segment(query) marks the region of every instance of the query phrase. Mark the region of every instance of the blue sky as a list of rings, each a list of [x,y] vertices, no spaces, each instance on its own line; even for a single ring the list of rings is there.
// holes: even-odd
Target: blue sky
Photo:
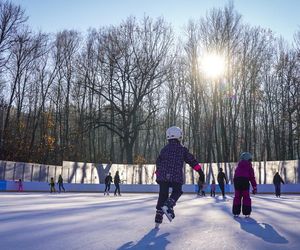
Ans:
[[[118,24],[129,16],[132,15],[140,18],[145,14],[153,17],[164,16],[165,20],[171,23],[179,34],[183,26],[191,19],[198,19],[205,16],[206,12],[215,7],[221,7],[226,6],[227,0],[12,0],[13,3],[19,4],[25,9],[26,13],[29,17],[29,23],[32,28],[36,30],[41,30],[45,32],[55,32],[64,29],[75,29],[84,32],[90,27],[96,28],[112,24]],[[269,28],[274,31],[277,36],[281,35],[286,39],[291,42],[296,31],[300,29],[300,0],[235,0],[233,2],[236,10],[242,15],[244,23],[248,23],[254,26],[260,26],[264,28]]]

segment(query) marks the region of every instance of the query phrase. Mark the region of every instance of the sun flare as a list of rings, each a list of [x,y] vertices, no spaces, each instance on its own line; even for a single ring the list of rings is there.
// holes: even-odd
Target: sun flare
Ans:
[[[224,73],[225,69],[225,59],[221,55],[215,54],[207,54],[203,56],[201,60],[201,66],[202,70],[207,77],[211,78],[215,78],[219,77]]]

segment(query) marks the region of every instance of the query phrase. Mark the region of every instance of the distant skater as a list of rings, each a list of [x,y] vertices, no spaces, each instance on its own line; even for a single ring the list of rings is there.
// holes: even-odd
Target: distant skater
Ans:
[[[18,185],[18,192],[23,192],[23,184],[21,179],[20,179],[16,182]]]
[[[51,177],[49,185],[50,185],[50,193],[54,192],[55,193],[56,192],[55,188],[55,184],[54,179],[55,178]]]
[[[197,195],[200,196],[205,196],[205,179],[204,175],[200,175],[198,181],[198,191]]]
[[[216,187],[215,181],[213,179],[211,186],[210,184],[211,192],[211,197],[215,197],[215,193]]]
[[[281,195],[281,183],[284,184],[285,184],[283,180],[277,171],[276,174],[275,174],[273,179],[273,183],[275,187],[275,191],[276,197],[280,197]]]
[[[225,181],[227,185],[228,183],[228,181],[226,176],[225,173],[224,173],[222,168],[219,168],[219,172],[217,178],[220,189],[222,193],[223,198],[225,198]]]
[[[109,174],[106,176],[105,181],[105,188],[104,195],[109,195],[110,187],[110,186],[112,182],[112,177],[110,171]]]
[[[59,191],[60,193],[62,188],[65,193],[65,189],[63,185],[63,179],[61,174],[60,174],[58,179]]]
[[[257,193],[257,186],[255,178],[254,171],[252,165],[252,157],[251,153],[247,152],[243,152],[240,157],[240,160],[235,171],[234,178],[234,186],[235,190],[233,202],[232,212],[234,216],[238,216],[241,211],[242,206],[242,213],[247,217],[250,215],[252,210],[251,201],[249,190],[250,186],[249,182],[251,183],[253,191],[253,195]]]
[[[120,191],[120,180],[119,171],[116,171],[116,173],[114,177],[114,182],[115,188],[114,195],[117,196],[117,192],[119,196],[121,196]]]
[[[200,176],[204,174],[201,168],[201,166],[191,153],[190,154],[187,148],[182,145],[180,141],[182,138],[182,130],[179,128],[174,126],[167,129],[166,133],[166,137],[169,143],[161,150],[156,162],[156,180],[159,185],[159,196],[157,201],[156,210],[156,214],[155,218],[156,228],[162,223],[163,219],[163,214],[165,214],[170,221],[175,218],[175,214],[173,209],[176,203],[182,194],[183,176],[183,170],[184,162],[188,163],[194,170],[198,172]],[[169,188],[173,189],[169,198]]]

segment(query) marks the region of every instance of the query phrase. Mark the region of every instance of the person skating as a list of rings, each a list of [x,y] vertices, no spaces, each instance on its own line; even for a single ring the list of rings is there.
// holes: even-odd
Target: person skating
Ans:
[[[21,179],[20,179],[16,182],[18,185],[18,192],[23,192],[23,183]]]
[[[281,195],[281,183],[284,184],[285,184],[283,180],[277,171],[276,174],[275,174],[273,179],[273,183],[275,187],[275,191],[276,197],[280,197]]]
[[[55,193],[56,192],[55,188],[55,184],[54,179],[55,178],[51,177],[49,185],[50,185],[50,193],[54,192]]]
[[[104,195],[109,195],[110,187],[111,183],[113,182],[112,177],[110,171],[109,174],[106,176],[105,181],[105,188]]]
[[[182,145],[180,141],[182,138],[182,132],[180,128],[174,126],[167,129],[166,136],[168,143],[161,151],[156,161],[156,180],[159,185],[159,196],[157,201],[156,210],[155,222],[157,227],[162,223],[163,219],[163,214],[166,214],[167,218],[171,221],[174,219],[175,215],[173,208],[181,195],[182,195],[183,175],[183,170],[184,162],[188,163],[193,169],[199,173],[199,175],[204,175],[200,165],[193,155],[189,153],[188,149]],[[169,198],[169,188],[173,189]]]
[[[205,196],[205,189],[204,191],[205,187],[205,179],[204,175],[200,175],[198,181],[198,191],[197,195],[200,196]]]
[[[234,186],[235,190],[233,202],[232,212],[234,216],[238,216],[241,212],[241,205],[242,207],[242,213],[247,217],[250,215],[252,210],[251,201],[249,190],[250,186],[249,182],[250,182],[253,190],[253,194],[257,194],[257,184],[255,178],[254,171],[252,165],[252,157],[251,153],[247,152],[243,152],[240,157],[240,160],[235,171],[234,178]]]
[[[117,192],[119,196],[121,196],[120,191],[120,180],[119,171],[116,171],[116,173],[114,177],[114,182],[115,188],[114,195],[117,196]]]
[[[215,191],[216,189],[215,180],[213,180],[211,186],[210,184],[211,192],[211,197],[215,197]]]
[[[65,189],[63,185],[63,179],[61,174],[60,173],[58,180],[59,191],[60,193],[62,188],[65,193]]]
[[[217,178],[220,189],[222,193],[223,198],[225,198],[225,181],[227,185],[228,183],[228,181],[226,176],[225,173],[224,173],[222,168],[219,168],[219,172]]]

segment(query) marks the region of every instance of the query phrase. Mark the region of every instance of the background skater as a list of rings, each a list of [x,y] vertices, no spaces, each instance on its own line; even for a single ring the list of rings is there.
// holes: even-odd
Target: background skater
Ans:
[[[228,181],[226,176],[225,173],[224,173],[222,168],[219,168],[219,172],[217,178],[220,189],[222,193],[223,198],[225,198],[225,181],[227,185],[228,183]]]
[[[105,188],[104,195],[109,195],[110,187],[111,183],[113,182],[112,179],[111,173],[109,172],[105,179]]]

